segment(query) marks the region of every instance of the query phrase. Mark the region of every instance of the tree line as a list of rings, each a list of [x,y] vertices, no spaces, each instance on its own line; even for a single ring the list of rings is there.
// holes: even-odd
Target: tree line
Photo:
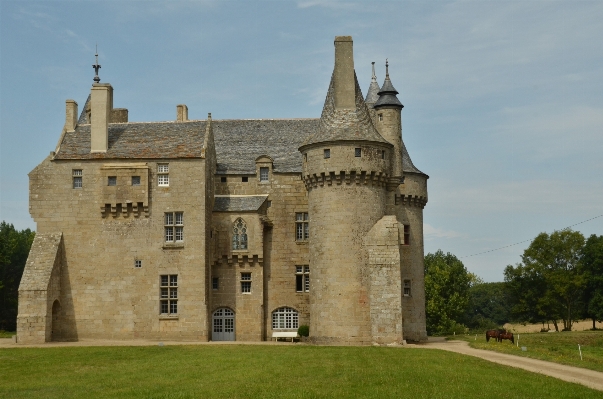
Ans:
[[[579,232],[566,229],[549,234],[541,233],[531,243],[521,257],[521,262],[514,266],[510,265],[504,269],[504,282],[486,283],[477,276],[469,272],[458,258],[450,253],[444,254],[442,250],[425,255],[425,286],[427,331],[429,335],[441,335],[470,330],[481,330],[501,327],[505,322],[536,323],[548,324],[552,323],[555,329],[570,331],[575,321],[586,318],[591,319],[593,324],[603,321],[603,236],[592,235],[587,239]]]
[[[15,331],[18,307],[18,289],[30,248],[36,233],[28,229],[19,231],[15,229],[13,225],[2,221],[0,224],[0,331]]]

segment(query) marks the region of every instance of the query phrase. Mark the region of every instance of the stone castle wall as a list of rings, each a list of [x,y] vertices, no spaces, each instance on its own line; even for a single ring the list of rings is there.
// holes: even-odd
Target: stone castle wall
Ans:
[[[155,338],[160,339],[207,339],[206,300],[206,240],[205,231],[206,173],[204,160],[167,160],[159,163],[169,163],[169,187],[159,187],[157,180],[157,162],[146,162],[148,176],[141,176],[141,182],[148,181],[148,208],[138,206],[136,210],[126,202],[119,204],[107,203],[107,161],[53,161],[48,158],[30,173],[30,211],[37,224],[39,233],[63,232],[66,260],[61,279],[60,322],[65,328],[61,331],[62,339],[100,338],[109,339]],[[159,315],[160,276],[178,274],[178,317],[167,317]],[[169,244],[164,241],[164,212],[184,212],[184,243]],[[73,170],[82,170],[82,188],[73,188]],[[123,161],[113,161],[112,168],[119,170],[120,163],[131,170],[131,164]],[[115,174],[122,177],[116,184],[127,185],[128,181],[123,170]],[[129,188],[120,187],[126,191],[114,198],[127,202]],[[140,194],[140,187],[131,187],[133,198]],[[136,269],[135,260],[141,261],[142,267]]]

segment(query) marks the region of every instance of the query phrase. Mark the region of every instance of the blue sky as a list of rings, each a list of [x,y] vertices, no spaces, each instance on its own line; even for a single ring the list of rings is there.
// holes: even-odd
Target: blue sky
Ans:
[[[336,35],[353,35],[356,72],[365,95],[370,81],[370,62],[376,61],[378,81],[383,82],[385,58],[390,60],[390,75],[403,105],[403,138],[416,166],[429,175],[429,202],[425,209],[425,253],[441,249],[461,257],[468,269],[487,281],[502,281],[504,266],[517,263],[528,242],[480,255],[471,255],[534,238],[539,232],[550,232],[603,214],[603,1],[523,1],[393,2],[293,1],[181,1],[159,2],[131,1],[0,1],[0,218],[20,228],[36,228],[28,212],[28,173],[56,147],[65,119],[65,99],[75,99],[82,108],[92,83],[95,46],[98,42],[100,78],[114,86],[114,106],[128,108],[130,121],[175,120],[176,104],[187,103],[190,119],[204,119],[210,111],[215,119],[244,118],[319,118],[333,66],[333,40]],[[603,233],[603,216],[573,227],[586,235]]]

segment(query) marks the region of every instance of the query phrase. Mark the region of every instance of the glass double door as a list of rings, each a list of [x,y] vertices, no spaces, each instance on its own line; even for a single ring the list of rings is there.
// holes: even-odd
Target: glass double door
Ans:
[[[234,318],[235,316],[233,311],[227,308],[220,308],[213,313],[212,320],[212,341],[235,341],[234,324]]]

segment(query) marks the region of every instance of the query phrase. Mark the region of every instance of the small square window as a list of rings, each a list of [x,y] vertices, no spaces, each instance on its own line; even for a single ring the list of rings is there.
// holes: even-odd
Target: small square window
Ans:
[[[248,177],[247,176],[243,176],[242,178],[242,182],[248,182]]]
[[[221,183],[226,183],[227,181],[227,177],[224,177],[224,176],[220,178]]]
[[[261,182],[270,180],[269,179],[269,168],[267,167],[260,167],[260,180]]]
[[[132,176],[132,186],[139,186],[141,184],[140,177],[141,176]]]
[[[142,266],[142,261],[137,259],[138,260],[135,260],[134,264],[135,268],[141,268]]]
[[[361,157],[362,152],[361,149],[362,148],[355,148],[355,157]]]
[[[108,179],[108,186],[116,186],[116,185],[117,179],[116,181],[116,176],[109,176]]]
[[[326,159],[330,158],[330,149],[325,149],[324,152],[324,158]]]
[[[217,277],[212,277],[212,289],[214,290],[218,290],[219,288],[219,278]]]

